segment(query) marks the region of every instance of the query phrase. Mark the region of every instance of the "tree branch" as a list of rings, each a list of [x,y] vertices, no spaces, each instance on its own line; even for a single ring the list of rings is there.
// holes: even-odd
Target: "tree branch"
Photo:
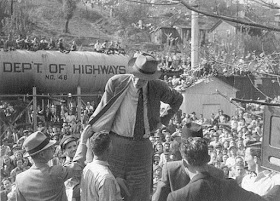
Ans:
[[[221,15],[218,15],[210,13],[196,9],[192,7],[191,6],[186,0],[181,0],[181,3],[190,10],[210,17],[221,19],[227,21],[229,21],[245,25],[253,27],[255,27],[259,28],[273,31],[280,32],[280,28],[273,27],[269,26],[267,26],[260,24],[247,22],[241,21],[235,18],[225,16]]]
[[[275,106],[280,106],[280,104],[276,103],[270,103],[258,101],[250,100],[241,99],[235,98],[231,98],[231,101],[239,102],[244,103],[250,103],[262,105]]]
[[[125,0],[128,2],[136,3],[140,4],[144,4],[159,5],[176,5],[180,3],[178,0],[178,2],[170,3],[153,3],[147,2],[136,0]]]
[[[280,9],[280,6],[276,5],[278,4],[268,3],[262,0],[249,0],[251,1],[259,4],[268,8],[273,9]]]

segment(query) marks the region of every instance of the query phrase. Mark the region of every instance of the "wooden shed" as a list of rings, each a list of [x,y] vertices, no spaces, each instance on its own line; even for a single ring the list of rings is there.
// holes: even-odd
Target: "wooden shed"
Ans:
[[[177,27],[161,27],[157,29],[151,33],[151,41],[156,44],[160,45],[168,43],[171,46],[169,38],[174,39],[176,39],[177,40],[173,40],[173,45],[185,43],[191,40],[191,27],[175,26]],[[200,28],[199,34],[200,42],[200,43],[206,40],[206,32],[209,30],[205,28]]]
[[[212,113],[216,114],[218,111],[218,109],[223,109],[224,113],[230,116],[234,115],[236,107],[232,104],[225,98],[217,93],[217,90],[228,97],[236,98],[237,89],[226,83],[216,77],[211,77],[206,80],[201,80],[196,83],[188,88],[183,92],[184,100],[181,106],[182,112],[189,114],[195,112],[199,117],[199,114],[203,114],[205,118],[210,118]]]
[[[160,45],[168,43],[170,43],[170,41],[168,38],[169,37],[173,39],[177,39],[178,40],[173,40],[173,45],[178,44],[176,43],[181,43],[181,37],[176,29],[172,27],[160,27],[151,33],[151,39],[153,43]],[[172,44],[168,44],[170,45]]]

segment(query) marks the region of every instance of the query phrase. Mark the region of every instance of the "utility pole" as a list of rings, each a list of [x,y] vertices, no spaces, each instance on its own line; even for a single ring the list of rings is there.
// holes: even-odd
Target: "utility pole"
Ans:
[[[193,11],[191,11],[191,68],[192,70],[196,68],[198,68],[198,64],[199,64],[198,60],[199,48],[199,32],[198,17],[198,13]],[[195,7],[197,5],[197,1],[195,0],[193,0],[192,3]]]

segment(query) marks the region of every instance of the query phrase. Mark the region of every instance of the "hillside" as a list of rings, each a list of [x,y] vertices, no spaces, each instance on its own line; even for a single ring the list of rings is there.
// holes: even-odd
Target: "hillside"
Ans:
[[[63,9],[62,0],[25,0],[20,3],[15,3],[15,12],[18,18],[19,24],[15,26],[20,31],[20,25],[26,23],[20,20],[27,17],[31,25],[23,32],[23,35],[31,35],[31,38],[44,36],[48,39],[52,37],[56,39],[63,37],[66,44],[70,44],[73,40],[77,41],[78,49],[87,50],[89,45],[95,43],[97,39],[101,41],[107,40],[119,41],[126,50],[139,49],[146,45],[154,47],[151,43],[151,32],[159,27],[182,26],[190,27],[190,14],[189,10],[180,4],[170,6],[167,0],[167,5],[156,5],[138,4],[134,2],[110,0],[106,1],[93,1],[96,3],[93,6],[85,0],[78,0],[77,7],[73,17],[69,23],[69,33],[63,33],[66,21],[63,15]],[[205,25],[205,21],[210,22],[210,20],[201,17],[201,21]],[[23,14],[20,14],[20,8],[24,7]],[[101,6],[96,4],[101,4],[101,2],[106,2]],[[18,31],[13,34],[18,34]]]
[[[63,29],[65,26],[65,20],[63,16],[62,9],[62,4],[57,0],[30,0],[28,10],[30,19],[31,19],[34,26],[32,31],[30,35],[40,37],[44,36],[48,38],[52,37],[57,38],[63,37],[68,44],[73,40],[75,40],[79,46],[84,46],[94,42],[98,39],[102,40],[117,40],[115,33],[115,27],[110,19],[108,10],[102,10],[97,7],[91,8],[90,4],[85,4],[82,2],[77,3],[77,8],[73,17],[70,21],[69,25],[69,29],[70,33],[63,33]]]

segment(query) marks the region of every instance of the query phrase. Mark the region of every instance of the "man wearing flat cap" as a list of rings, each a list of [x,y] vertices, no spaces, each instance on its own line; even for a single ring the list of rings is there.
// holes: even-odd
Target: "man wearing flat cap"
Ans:
[[[15,192],[17,201],[45,201],[49,200],[56,201],[67,201],[64,182],[68,179],[75,176],[81,175],[82,169],[84,167],[84,163],[86,151],[86,145],[87,139],[91,136],[93,132],[91,127],[87,126],[82,133],[80,142],[78,146],[77,151],[74,157],[73,162],[70,166],[64,167],[59,165],[51,166],[48,165],[48,161],[52,159],[54,154],[54,145],[56,141],[49,140],[46,135],[39,131],[36,132],[27,137],[23,144],[24,147],[27,153],[32,159],[34,163],[31,168],[17,175],[15,183],[16,184],[16,188]]]
[[[124,74],[116,75],[109,79],[106,85],[104,93],[100,103],[89,121],[95,132],[103,130],[109,131],[112,141],[113,149],[109,157],[109,165],[115,177],[124,178],[127,182],[129,191],[131,195],[123,200],[136,201],[146,201],[150,199],[150,190],[152,178],[152,166],[153,146],[149,139],[150,134],[155,131],[163,125],[168,126],[169,121],[178,110],[183,100],[183,96],[175,90],[170,88],[164,81],[158,79],[161,74],[157,69],[158,63],[154,57],[148,54],[143,53],[131,59],[128,64],[130,74]],[[161,101],[171,106],[166,109],[164,113],[160,115],[160,109]]]
[[[65,135],[62,139],[60,143],[60,147],[62,152],[65,157],[65,159],[63,163],[63,166],[66,167],[72,164],[74,156],[75,156],[77,149],[77,138],[70,136]],[[80,199],[80,176],[76,177],[74,177],[69,179],[66,181],[65,182],[66,190],[66,194],[68,198],[68,201],[79,201]]]
[[[159,181],[157,185],[157,189],[152,198],[152,201],[166,201],[169,193],[177,190],[182,188],[187,185],[190,181],[190,177],[187,172],[184,165],[182,160],[180,161],[174,161],[166,163],[163,167],[162,172],[162,177],[160,181]],[[182,140],[181,146],[185,144],[184,143],[188,138],[193,137],[198,137],[202,138],[203,137],[203,133],[201,125],[191,122],[189,122],[183,127],[181,136]],[[212,176],[219,178],[224,178],[223,173],[223,171],[210,165],[206,165],[206,169],[208,173]]]

